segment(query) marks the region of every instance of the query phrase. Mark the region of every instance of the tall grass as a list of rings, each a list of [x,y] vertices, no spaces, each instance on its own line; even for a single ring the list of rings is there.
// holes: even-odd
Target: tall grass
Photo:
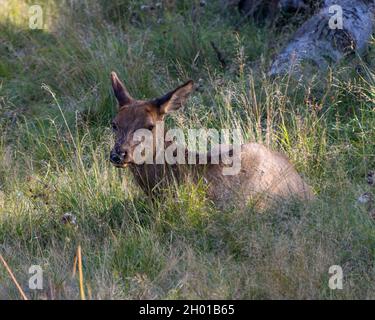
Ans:
[[[283,30],[271,36],[268,30],[256,27],[249,21],[236,31],[237,13],[229,8],[225,11],[219,2],[209,2],[206,7],[198,7],[196,1],[169,2],[151,12],[143,9],[144,1],[117,0],[110,2],[41,1],[47,15],[45,30],[28,30],[26,9],[29,1],[10,1],[0,16],[0,125],[2,133],[0,140],[0,249],[29,298],[38,299],[80,299],[79,279],[72,272],[77,246],[82,246],[85,297],[92,299],[117,298],[219,298],[250,299],[257,298],[346,299],[375,298],[375,235],[374,222],[356,200],[367,188],[364,177],[368,170],[375,167],[375,78],[373,65],[357,60],[338,67],[322,79],[317,78],[308,83],[295,83],[293,79],[269,79],[266,74],[270,57],[285,40]],[[261,142],[288,155],[316,193],[318,199],[309,205],[288,206],[260,214],[250,208],[219,213],[205,198],[205,184],[180,186],[177,197],[158,203],[152,203],[139,190],[126,170],[119,171],[109,164],[108,157],[112,139],[108,123],[115,111],[115,103],[110,90],[109,73],[115,69],[136,98],[155,98],[190,77],[200,85],[184,110],[171,116],[166,123],[170,126],[231,128],[240,127],[246,140]],[[28,290],[29,266],[40,264],[44,272],[44,290]],[[19,294],[4,269],[0,268],[0,298],[19,299]],[[344,272],[344,290],[332,291],[328,286],[330,265],[341,265]],[[223,68],[211,46],[212,40],[223,53],[229,64]],[[62,223],[62,218],[67,212],[76,217],[76,223]],[[353,64],[358,65],[353,75]]]

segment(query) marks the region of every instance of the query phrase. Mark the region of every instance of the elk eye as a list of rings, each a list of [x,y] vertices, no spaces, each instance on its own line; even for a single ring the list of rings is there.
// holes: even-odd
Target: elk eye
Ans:
[[[117,131],[118,128],[116,124],[114,123],[112,123],[112,129],[113,131]]]
[[[148,130],[152,131],[154,129],[154,125],[149,125],[148,128]]]

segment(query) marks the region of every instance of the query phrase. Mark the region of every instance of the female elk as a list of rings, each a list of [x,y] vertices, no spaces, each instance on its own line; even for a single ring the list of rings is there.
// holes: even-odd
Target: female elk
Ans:
[[[110,161],[117,167],[123,168],[129,166],[138,184],[152,198],[163,193],[163,189],[169,188],[173,182],[182,183],[188,179],[195,181],[202,179],[208,184],[207,196],[219,207],[223,209],[233,205],[244,207],[250,200],[259,209],[269,207],[275,200],[295,198],[306,200],[313,198],[312,190],[303,180],[286,157],[259,144],[254,143],[240,145],[239,152],[240,169],[233,175],[223,174],[223,170],[229,165],[223,160],[222,149],[206,153],[206,164],[194,164],[178,163],[172,164],[164,163],[160,164],[154,161],[158,151],[155,147],[151,152],[152,159],[151,163],[139,163],[135,158],[135,152],[140,143],[135,137],[138,130],[147,130],[156,140],[156,123],[163,123],[165,115],[180,109],[193,89],[193,82],[189,81],[160,98],[146,101],[133,99],[115,73],[111,73],[112,86],[119,105],[118,113],[113,120],[112,124],[115,135],[115,144],[110,154]],[[219,163],[211,161],[215,154],[219,156]],[[185,155],[189,156],[189,151],[185,150]],[[230,154],[233,149],[228,149]]]

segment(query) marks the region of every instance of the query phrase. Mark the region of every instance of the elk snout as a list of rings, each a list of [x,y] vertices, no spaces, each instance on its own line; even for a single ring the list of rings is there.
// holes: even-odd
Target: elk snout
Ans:
[[[110,160],[114,165],[121,166],[123,165],[127,162],[128,154],[127,150],[121,149],[119,148],[115,148],[111,150],[110,155]]]

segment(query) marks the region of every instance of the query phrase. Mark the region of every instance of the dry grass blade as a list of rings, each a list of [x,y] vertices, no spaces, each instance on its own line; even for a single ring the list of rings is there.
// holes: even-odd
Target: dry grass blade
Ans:
[[[10,276],[11,278],[18,290],[23,299],[24,300],[28,300],[28,299],[21,287],[17,281],[13,273],[10,268],[1,254],[0,255],[0,259]]]
[[[77,255],[75,255],[74,260],[73,266],[72,277],[73,278],[75,277],[77,268]]]
[[[79,274],[79,278],[80,292],[81,300],[86,300],[85,296],[83,280],[82,262],[81,250],[81,246],[79,245],[77,249],[78,268]]]

